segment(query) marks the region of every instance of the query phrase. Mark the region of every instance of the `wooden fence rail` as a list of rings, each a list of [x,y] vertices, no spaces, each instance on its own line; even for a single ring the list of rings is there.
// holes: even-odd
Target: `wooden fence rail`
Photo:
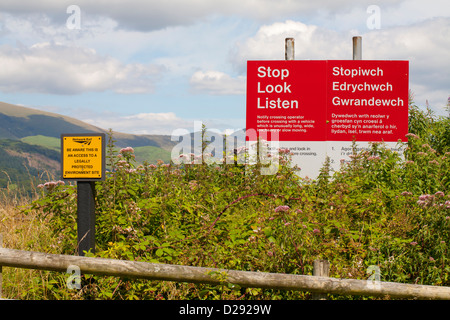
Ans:
[[[347,295],[381,296],[388,295],[394,298],[435,299],[445,299],[450,300],[450,287],[406,284],[376,281],[330,278],[330,277],[243,271],[153,263],[89,257],[49,254],[37,252],[0,248],[0,266],[66,272],[69,267],[77,266],[83,274],[89,274],[135,278],[154,280],[162,280],[179,282],[202,283],[217,285],[223,284],[225,275],[227,283],[237,284],[242,287],[249,287],[304,291],[319,293]],[[222,273],[221,278],[216,275]]]

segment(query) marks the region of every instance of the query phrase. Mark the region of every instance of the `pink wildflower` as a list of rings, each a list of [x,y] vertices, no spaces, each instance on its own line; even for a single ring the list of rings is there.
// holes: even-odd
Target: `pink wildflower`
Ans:
[[[429,194],[424,194],[420,196],[419,195],[419,200],[425,201],[430,199],[433,197]]]
[[[423,200],[419,200],[418,199],[417,204],[421,206],[425,206],[426,204],[427,203]]]
[[[279,207],[275,208],[275,212],[281,212],[279,211],[285,212],[289,211],[290,207],[288,206],[277,206]]]
[[[122,154],[130,153],[134,153],[134,149],[131,147],[125,147],[127,148],[123,148],[118,152]]]
[[[49,190],[50,190],[54,189],[57,185],[57,183],[53,181],[49,181],[51,182],[47,182],[44,184],[44,188],[45,187]]]
[[[436,160],[431,160],[430,162],[429,160],[429,164],[434,164],[439,165],[439,162]]]
[[[410,137],[418,139],[420,138],[416,135],[412,133],[408,133],[407,132],[406,137]]]

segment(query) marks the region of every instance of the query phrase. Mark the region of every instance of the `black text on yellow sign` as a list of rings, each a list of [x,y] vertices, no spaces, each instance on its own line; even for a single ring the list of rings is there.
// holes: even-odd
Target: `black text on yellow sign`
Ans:
[[[104,180],[105,164],[105,134],[63,134],[61,137],[61,150],[62,160],[61,158],[62,176],[63,179],[78,180]]]

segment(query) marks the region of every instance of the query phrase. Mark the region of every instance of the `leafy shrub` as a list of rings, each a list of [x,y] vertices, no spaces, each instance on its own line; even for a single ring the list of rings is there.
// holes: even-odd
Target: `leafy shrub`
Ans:
[[[371,150],[353,154],[352,159],[332,175],[326,162],[318,179],[314,181],[300,179],[291,168],[289,154],[281,153],[280,169],[273,175],[260,175],[257,166],[217,164],[176,165],[160,162],[156,165],[136,165],[132,147],[123,149],[117,155],[114,151],[114,142],[110,136],[108,159],[109,171],[105,181],[96,185],[96,252],[87,255],[110,258],[240,270],[300,274],[312,274],[313,260],[320,258],[331,262],[330,277],[368,279],[371,265],[379,267],[382,281],[450,286],[449,250],[450,208],[449,177],[450,155],[446,136],[440,133],[448,126],[448,119],[432,122],[435,129],[431,135],[427,126],[424,130],[425,138],[411,132],[405,155],[400,155],[377,143],[372,144]],[[111,277],[86,277],[82,290],[69,292],[60,276],[55,275],[44,298],[115,299],[309,299],[310,293],[240,288],[227,283],[225,274],[217,274],[225,280],[221,286],[122,279]],[[49,218],[61,254],[76,254],[76,190],[74,185],[53,184],[42,187],[42,195],[30,208]],[[416,114],[410,126],[418,128],[422,114]],[[355,297],[331,296],[336,299],[359,299]]]

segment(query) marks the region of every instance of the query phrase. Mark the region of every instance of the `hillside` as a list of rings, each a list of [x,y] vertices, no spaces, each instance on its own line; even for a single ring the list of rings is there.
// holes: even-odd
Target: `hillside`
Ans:
[[[39,135],[51,137],[59,137],[61,133],[70,133],[85,132],[89,133],[96,132],[105,132],[104,130],[75,119],[68,117],[38,110],[0,102],[0,139],[10,139],[17,140],[25,137]]]
[[[2,139],[0,142],[0,148],[2,151],[0,154],[0,188],[7,188],[12,191],[19,189],[28,193],[33,191],[39,182],[51,180],[58,177],[60,165],[60,152],[39,146],[32,145],[19,141],[7,139]]]
[[[59,138],[62,133],[107,133],[109,128],[100,128],[70,117],[11,104],[0,102],[0,139],[7,139],[18,140],[32,136],[39,136]],[[114,132],[114,136],[117,141],[117,147],[123,147],[130,146],[135,147],[152,146],[161,148],[166,150],[170,150],[174,144],[171,140],[170,136],[160,135],[137,135],[118,132]]]
[[[59,179],[60,157],[60,136],[64,133],[107,133],[109,128],[100,128],[70,117],[53,113],[6,103],[0,101],[0,150],[0,188],[13,188],[17,186],[29,190],[32,181],[37,182],[41,180]],[[170,151],[176,143],[171,141],[170,136],[158,135],[137,135],[118,132],[113,131],[116,147],[121,148],[129,146],[137,149],[138,160],[142,162],[155,163],[159,159],[167,162],[170,158]]]

